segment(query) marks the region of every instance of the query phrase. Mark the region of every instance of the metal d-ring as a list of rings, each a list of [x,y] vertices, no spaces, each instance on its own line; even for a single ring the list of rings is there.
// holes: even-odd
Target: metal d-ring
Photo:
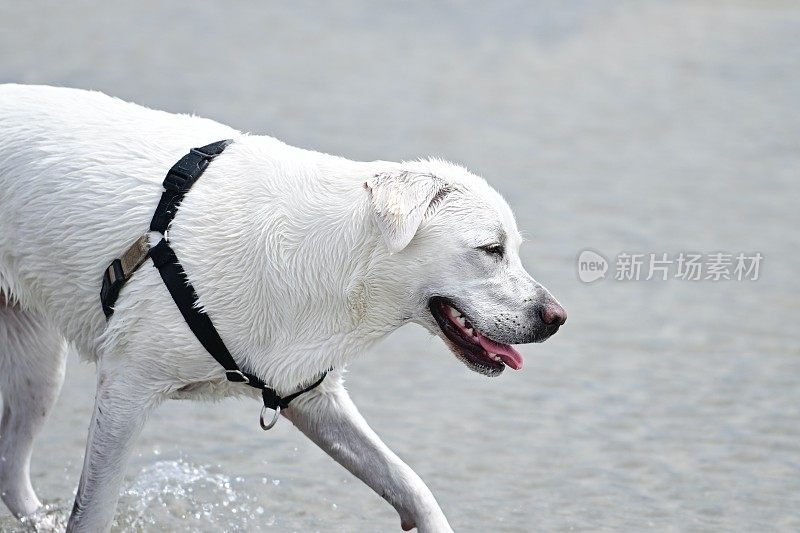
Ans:
[[[267,406],[263,406],[261,411],[260,418],[260,423],[262,430],[266,431],[274,427],[278,420],[281,408],[278,404],[274,410],[274,415],[272,419],[269,423],[265,423],[265,414],[267,410]]]

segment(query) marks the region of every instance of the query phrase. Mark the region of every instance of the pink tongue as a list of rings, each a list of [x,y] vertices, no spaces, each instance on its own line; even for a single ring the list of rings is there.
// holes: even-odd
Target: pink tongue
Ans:
[[[479,334],[478,339],[479,344],[488,352],[497,354],[505,364],[515,370],[520,370],[523,365],[523,359],[520,353],[516,351],[513,347],[509,345],[497,343]]]

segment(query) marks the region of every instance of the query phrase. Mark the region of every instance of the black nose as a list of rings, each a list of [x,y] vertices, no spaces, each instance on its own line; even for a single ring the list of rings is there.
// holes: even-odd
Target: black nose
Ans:
[[[564,308],[558,304],[553,302],[549,302],[540,309],[540,316],[543,322],[547,325],[559,326],[564,324],[567,318],[567,314]]]

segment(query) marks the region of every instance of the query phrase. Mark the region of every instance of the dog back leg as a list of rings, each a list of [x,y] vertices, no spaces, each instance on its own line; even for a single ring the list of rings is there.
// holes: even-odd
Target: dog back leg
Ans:
[[[34,512],[41,504],[32,487],[29,472],[33,443],[58,395],[63,381],[66,355],[66,343],[57,331],[41,318],[10,303],[0,290],[0,392],[3,400],[2,419],[0,423],[0,494],[4,503],[15,516],[20,517]]]

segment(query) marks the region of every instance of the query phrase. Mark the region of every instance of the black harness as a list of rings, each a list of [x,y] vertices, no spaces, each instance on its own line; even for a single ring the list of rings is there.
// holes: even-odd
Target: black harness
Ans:
[[[179,205],[188,191],[215,158],[222,153],[233,140],[224,140],[199,148],[193,148],[170,169],[163,183],[164,190],[150,224],[150,230],[161,233],[164,237],[150,249],[148,235],[143,235],[119,258],[114,260],[104,273],[101,292],[101,303],[107,320],[113,315],[115,303],[122,287],[137,269],[150,257],[174,301],[192,332],[203,346],[225,370],[227,381],[245,384],[261,390],[264,405],[260,421],[262,428],[266,430],[274,426],[282,409],[286,409],[292,400],[320,385],[326,376],[326,370],[315,383],[292,394],[282,397],[255,375],[242,371],[233,358],[207,314],[198,307],[196,293],[169,243],[169,226],[176,214]],[[274,410],[274,416],[268,424],[265,420],[265,409]]]

